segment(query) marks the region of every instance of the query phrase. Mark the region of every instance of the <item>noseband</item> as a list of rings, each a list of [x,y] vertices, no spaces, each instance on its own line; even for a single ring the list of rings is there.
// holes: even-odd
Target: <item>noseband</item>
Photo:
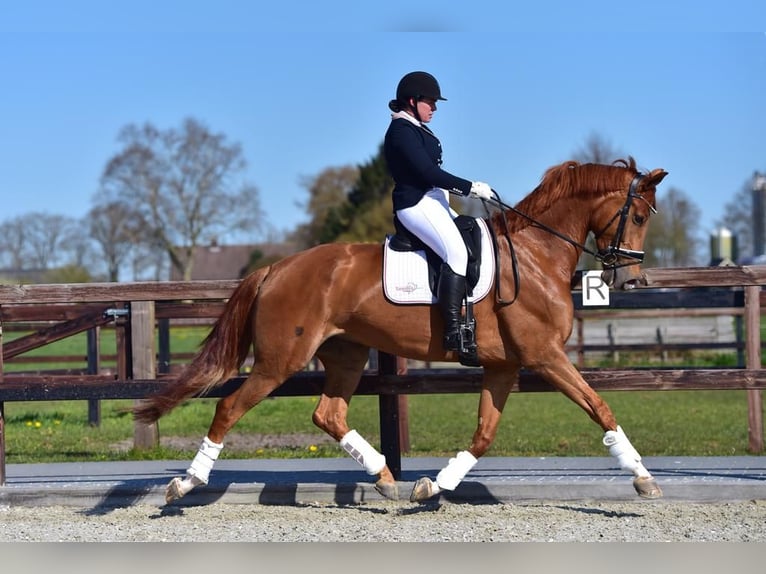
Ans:
[[[641,195],[636,192],[644,175],[638,173],[631,182],[624,205],[615,214],[604,227],[595,237],[597,239],[607,231],[619,216],[617,230],[610,244],[605,248],[593,254],[594,258],[601,263],[604,269],[612,269],[632,265],[639,264],[644,261],[645,251],[627,249],[620,246],[624,232],[629,212],[633,199],[640,199],[647,203],[652,212],[656,214],[656,209]],[[629,260],[623,263],[619,263],[620,258]]]

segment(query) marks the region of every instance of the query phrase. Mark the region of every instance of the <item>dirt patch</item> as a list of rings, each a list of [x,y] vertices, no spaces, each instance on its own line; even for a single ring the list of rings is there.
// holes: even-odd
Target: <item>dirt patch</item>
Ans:
[[[259,449],[272,448],[288,448],[292,447],[307,448],[313,445],[330,444],[336,442],[330,437],[323,434],[301,433],[265,434],[230,433],[224,440],[225,450],[229,452],[252,452]],[[203,437],[160,436],[160,445],[169,449],[196,451]],[[133,447],[133,439],[126,439],[110,446],[115,450],[126,451]]]

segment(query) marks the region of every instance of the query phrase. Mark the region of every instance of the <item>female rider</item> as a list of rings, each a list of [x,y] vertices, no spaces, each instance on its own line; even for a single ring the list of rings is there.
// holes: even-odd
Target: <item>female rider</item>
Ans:
[[[436,294],[445,326],[443,345],[445,350],[458,351],[464,350],[460,323],[462,302],[466,292],[467,249],[460,233],[453,220],[458,214],[449,206],[449,191],[484,200],[492,198],[493,192],[488,184],[477,181],[473,182],[453,175],[442,169],[442,149],[440,141],[426,125],[432,119],[438,101],[447,101],[442,97],[438,81],[430,74],[419,70],[405,75],[398,84],[395,99],[388,102],[393,116],[384,140],[384,155],[395,186],[393,192],[393,212],[401,224],[435,252],[443,260]]]

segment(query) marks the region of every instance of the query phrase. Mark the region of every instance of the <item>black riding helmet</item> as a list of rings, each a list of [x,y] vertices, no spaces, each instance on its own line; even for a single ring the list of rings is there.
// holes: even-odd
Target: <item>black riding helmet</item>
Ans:
[[[437,100],[446,101],[446,98],[442,97],[439,84],[435,77],[426,72],[420,71],[416,71],[407,74],[401,79],[397,87],[396,94],[396,99],[389,102],[389,108],[395,112],[401,111],[408,103],[411,97],[417,101],[426,98]]]

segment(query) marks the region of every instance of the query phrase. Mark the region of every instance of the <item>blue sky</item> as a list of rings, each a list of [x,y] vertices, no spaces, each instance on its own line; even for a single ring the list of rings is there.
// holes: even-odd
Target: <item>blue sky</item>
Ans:
[[[249,165],[244,177],[260,189],[261,205],[275,229],[290,230],[308,218],[301,206],[308,196],[301,182],[329,167],[364,163],[377,152],[390,118],[387,105],[402,74],[422,68],[437,76],[448,101],[441,103],[431,126],[443,143],[445,168],[461,177],[488,181],[506,202],[514,203],[534,188],[547,167],[569,159],[594,132],[622,153],[633,155],[642,169],[665,168],[670,173],[659,191],[674,186],[690,196],[702,210],[701,232],[711,231],[723,208],[757,170],[766,173],[766,26],[756,2],[728,3],[726,8],[686,17],[689,2],[604,3],[589,15],[568,4],[548,23],[555,1],[520,9],[507,2],[472,2],[462,15],[441,2],[387,3],[376,8],[359,1],[295,2],[263,7],[263,3],[226,0],[218,2],[38,2],[34,0],[0,8],[0,221],[33,211],[82,217],[88,212],[106,161],[120,150],[116,135],[124,125],[150,122],[160,129],[179,128],[183,119],[192,116],[241,145]]]

